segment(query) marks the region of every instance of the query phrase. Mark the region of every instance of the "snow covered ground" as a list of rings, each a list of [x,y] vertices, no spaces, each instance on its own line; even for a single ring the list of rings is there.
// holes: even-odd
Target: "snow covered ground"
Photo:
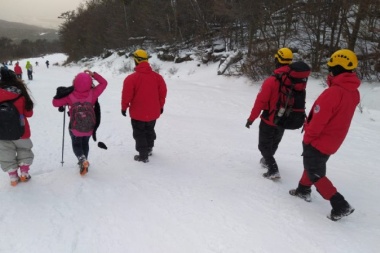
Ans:
[[[129,59],[114,55],[108,58],[65,67],[53,65],[65,61],[66,55],[57,54],[28,60],[34,63],[39,60],[40,66],[35,66],[34,81],[27,81],[35,102],[35,114],[30,120],[35,157],[31,170],[32,180],[11,188],[7,173],[0,174],[0,252],[27,253],[106,253],[270,253],[274,252],[291,253],[338,253],[379,252],[380,216],[379,180],[380,118],[380,83],[365,83],[361,86],[363,114],[357,110],[349,133],[343,146],[328,162],[328,175],[338,189],[357,210],[351,215],[337,222],[330,221],[326,217],[332,207],[313,188],[311,204],[288,194],[288,190],[296,186],[302,172],[301,145],[302,135],[300,130],[286,132],[276,156],[282,178],[278,183],[262,178],[263,169],[258,164],[260,156],[257,146],[259,120],[255,121],[250,130],[244,127],[260,85],[243,78],[217,76],[217,64],[197,66],[197,61],[178,64],[159,62],[155,56],[150,61],[160,68],[160,72],[167,82],[168,94],[165,110],[156,127],[158,138],[150,162],[146,164],[134,162],[135,149],[129,117],[123,117],[120,112],[122,82],[127,74],[119,72],[125,63],[132,64]],[[70,86],[75,74],[87,68],[98,72],[108,80],[109,86],[99,99],[102,109],[102,122],[98,131],[98,140],[108,145],[108,150],[99,149],[94,141],[90,141],[90,171],[85,177],[80,176],[71,147],[66,118],[63,167],[61,161],[63,126],[63,115],[50,105],[57,86]],[[307,90],[307,109],[324,89],[321,80],[310,79]],[[47,60],[51,61],[49,70],[43,63]],[[21,67],[25,66],[26,60],[21,60]]]

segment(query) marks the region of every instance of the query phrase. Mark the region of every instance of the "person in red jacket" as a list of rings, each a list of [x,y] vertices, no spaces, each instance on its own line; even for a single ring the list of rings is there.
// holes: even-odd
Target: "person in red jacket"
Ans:
[[[68,105],[70,118],[69,131],[72,142],[73,151],[78,160],[81,176],[87,174],[89,165],[88,159],[89,151],[89,140],[94,131],[92,125],[90,130],[80,131],[73,126],[74,119],[73,106],[78,102],[88,102],[94,105],[101,94],[103,93],[107,86],[108,82],[99,74],[90,70],[86,70],[76,75],[73,81],[73,86],[66,88],[70,92],[61,92],[67,94],[58,94],[53,98],[52,103],[54,107],[61,107]],[[99,84],[93,87],[93,79],[97,81]]]
[[[14,70],[15,73],[17,78],[22,79],[22,69],[19,65],[19,63],[18,61],[15,65]]]
[[[121,103],[121,113],[125,118],[128,107],[131,119],[131,123],[133,131],[133,137],[135,140],[135,147],[139,154],[134,156],[134,160],[144,162],[144,163],[149,162],[148,156],[152,154],[152,150],[154,146],[154,142],[156,138],[155,125],[157,120],[163,112],[167,93],[166,83],[161,75],[153,71],[148,61],[149,57],[146,51],[139,49],[132,54],[136,66],[135,68],[135,72],[127,76],[123,83]]]
[[[309,202],[311,201],[311,186],[314,185],[321,196],[325,199],[330,201],[332,208],[329,218],[335,221],[352,213],[354,210],[344,198],[337,190],[326,176],[326,164],[330,156],[336,152],[342,144],[348,132],[356,108],[360,101],[360,94],[358,90],[360,85],[360,81],[354,71],[358,64],[357,56],[351,50],[345,49],[334,52],[327,64],[329,69],[329,75],[327,80],[328,88],[317,98],[312,107],[304,126],[303,149],[303,160],[304,170],[297,188],[289,191],[291,195],[299,197]]]
[[[293,57],[292,51],[288,48],[280,48],[275,55],[275,64],[276,68],[273,75],[267,78],[263,83],[254,103],[251,113],[245,126],[249,129],[252,124],[260,115],[261,121],[259,127],[259,142],[258,147],[261,153],[262,157],[260,161],[261,166],[269,170],[262,175],[269,179],[276,179],[280,178],[278,166],[274,156],[282,139],[284,132],[284,128],[277,126],[274,122],[275,113],[269,113],[276,110],[276,105],[279,99],[279,83],[275,76],[289,71],[289,64],[291,64]]]
[[[34,104],[23,81],[17,78],[15,73],[11,70],[5,68],[1,68],[0,95],[0,102],[11,100],[15,100],[13,103],[20,115],[20,119],[24,127],[24,132],[19,140],[0,140],[0,164],[3,171],[8,172],[12,186],[16,186],[20,182],[27,182],[31,177],[29,174],[30,165],[33,163],[34,157],[32,150],[33,144],[30,138],[31,134],[28,118],[33,116],[33,110]],[[20,174],[18,173],[18,169],[20,170]]]

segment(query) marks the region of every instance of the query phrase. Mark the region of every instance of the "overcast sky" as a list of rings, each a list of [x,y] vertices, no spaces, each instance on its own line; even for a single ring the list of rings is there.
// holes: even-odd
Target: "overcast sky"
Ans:
[[[57,18],[60,14],[67,11],[76,10],[81,3],[85,3],[85,0],[0,0],[0,19],[6,21],[17,22],[40,26],[47,28],[52,28],[57,29],[62,20]]]

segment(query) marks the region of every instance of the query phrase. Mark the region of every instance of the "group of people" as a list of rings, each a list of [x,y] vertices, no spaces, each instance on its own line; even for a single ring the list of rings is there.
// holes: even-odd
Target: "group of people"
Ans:
[[[27,62],[25,67],[27,71],[28,80],[33,80],[33,67],[29,60]],[[23,72],[21,67],[17,61],[14,67],[14,73],[17,75],[15,76],[21,80],[22,80],[22,76]]]
[[[289,194],[303,199],[307,202],[311,202],[311,185],[315,186],[320,195],[331,203],[332,209],[329,218],[335,221],[352,213],[354,209],[337,190],[326,175],[326,164],[330,156],[336,152],[343,142],[347,134],[356,108],[360,101],[360,95],[358,89],[361,82],[354,71],[358,64],[358,59],[353,51],[346,49],[341,49],[332,54],[330,59],[327,63],[329,73],[327,79],[328,89],[324,90],[314,103],[303,126],[304,134],[302,142],[303,148],[303,172],[297,188],[289,190]],[[246,125],[249,129],[253,122],[260,116],[258,148],[262,156],[259,163],[268,170],[263,176],[269,179],[276,179],[280,178],[278,165],[274,157],[283,136],[285,130],[274,123],[274,114],[268,113],[274,110],[279,97],[279,84],[274,75],[265,80],[257,96]],[[293,59],[293,52],[288,48],[282,48],[277,51],[274,58],[276,67],[274,74],[282,74]]]
[[[303,148],[303,163],[304,169],[298,187],[289,191],[291,195],[310,201],[311,186],[314,185],[323,198],[330,201],[332,209],[329,219],[337,220],[355,211],[337,190],[326,176],[326,164],[330,156],[336,152],[346,137],[355,109],[359,102],[360,96],[358,89],[360,82],[354,71],[358,64],[356,54],[347,48],[335,52],[327,63],[329,72],[327,82],[329,87],[317,98],[312,107],[304,125]],[[132,54],[135,64],[135,72],[127,76],[123,83],[121,102],[121,114],[125,117],[129,111],[137,155],[133,156],[135,161],[147,163],[152,153],[156,138],[155,125],[157,120],[163,112],[167,93],[167,89],[163,76],[153,71],[149,63],[149,56],[146,51],[139,49]],[[107,81],[99,74],[88,69],[75,76],[72,87],[58,87],[56,96],[52,100],[53,106],[58,107],[60,111],[65,111],[63,107],[68,106],[70,118],[69,128],[73,151],[78,160],[80,174],[85,175],[88,171],[89,139],[94,133],[99,116],[95,110],[98,98],[107,87]],[[30,179],[29,168],[33,161],[32,143],[30,139],[30,130],[27,118],[33,116],[33,103],[22,80],[16,77],[17,73],[1,68],[0,103],[21,96],[14,103],[18,110],[25,118],[25,132],[19,140],[0,140],[0,163],[3,171],[8,172],[13,186]],[[259,138],[258,148],[262,156],[260,160],[261,165],[268,170],[263,176],[270,179],[280,179],[279,168],[274,157],[285,131],[274,122],[274,117],[268,117],[268,110],[274,110],[274,101],[278,101],[279,93],[279,83],[274,76],[270,76],[263,83],[246,124],[248,129],[260,115]],[[293,52],[288,48],[280,48],[274,56],[275,64],[274,74],[281,74],[293,60]],[[93,86],[93,79],[99,83]]]

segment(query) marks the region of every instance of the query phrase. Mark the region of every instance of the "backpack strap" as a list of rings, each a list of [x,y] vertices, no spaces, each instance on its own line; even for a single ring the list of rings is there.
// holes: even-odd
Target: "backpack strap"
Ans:
[[[13,103],[17,101],[21,96],[22,98],[22,94],[20,94],[15,98],[10,100],[2,101],[4,102],[8,102]]]

